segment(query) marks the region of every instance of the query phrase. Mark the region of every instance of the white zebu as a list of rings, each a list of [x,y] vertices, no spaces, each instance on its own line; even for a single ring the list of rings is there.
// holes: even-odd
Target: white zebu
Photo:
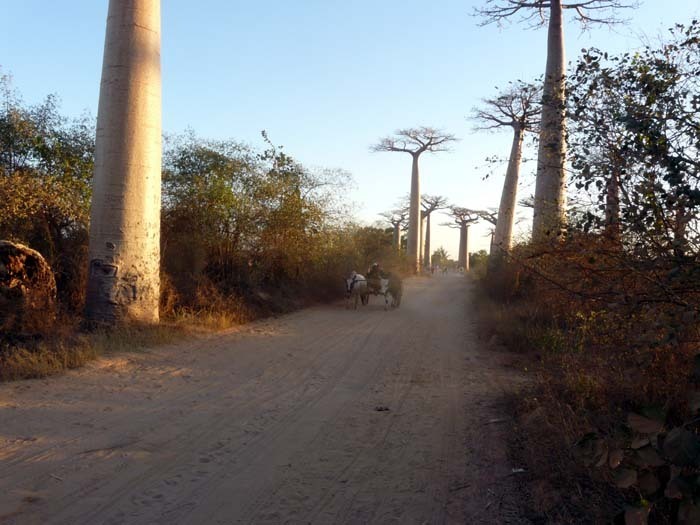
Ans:
[[[380,278],[370,283],[370,285],[368,288],[368,292],[367,301],[363,304],[368,304],[369,295],[379,295],[384,297],[385,305],[385,310],[388,310],[389,306],[389,298],[390,294],[389,289],[389,279],[385,278]]]
[[[362,304],[366,304],[368,295],[367,281],[364,276],[353,271],[345,281],[346,285],[346,308],[350,308],[351,301],[354,297],[354,309],[357,309],[359,300]]]

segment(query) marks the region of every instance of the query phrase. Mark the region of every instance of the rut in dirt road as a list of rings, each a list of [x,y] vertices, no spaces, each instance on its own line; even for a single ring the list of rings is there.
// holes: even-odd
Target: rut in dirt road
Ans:
[[[253,324],[238,332],[146,352],[113,357],[58,378],[0,385],[0,523],[108,524],[387,523],[521,523],[512,491],[502,429],[487,422],[500,416],[498,403],[516,382],[477,342],[470,310],[470,283],[461,276],[407,280],[402,308],[385,312],[379,299],[355,312],[340,305],[313,308],[278,319]]]

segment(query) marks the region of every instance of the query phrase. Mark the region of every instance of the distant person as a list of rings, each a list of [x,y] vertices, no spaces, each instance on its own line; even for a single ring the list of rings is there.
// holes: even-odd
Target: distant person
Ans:
[[[367,273],[367,279],[369,288],[374,292],[378,293],[381,289],[381,279],[386,278],[386,275],[380,267],[379,263],[376,262],[372,264]]]

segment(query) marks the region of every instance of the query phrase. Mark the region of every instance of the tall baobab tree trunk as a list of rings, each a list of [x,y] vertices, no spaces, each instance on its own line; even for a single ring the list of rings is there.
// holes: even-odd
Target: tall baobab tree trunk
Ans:
[[[401,224],[402,223],[398,222],[393,224],[393,238],[392,243],[393,247],[397,252],[401,252]]]
[[[427,214],[425,221],[424,248],[424,268],[431,268],[431,231],[431,214]]]
[[[515,210],[517,202],[517,192],[522,152],[522,148],[524,133],[523,128],[515,126],[514,128],[514,134],[510,157],[503,188],[493,240],[492,251],[492,256],[496,259],[501,259],[504,253],[509,251],[512,245],[512,237],[515,215]]]
[[[420,226],[419,247],[419,263],[422,267],[424,265],[425,249],[425,240],[426,222],[427,216],[425,212],[421,210],[421,222]]]
[[[466,268],[467,241],[467,230],[468,226],[463,224],[460,227],[459,254],[458,252],[458,268]]]
[[[161,124],[160,17],[160,0],[110,0],[108,13],[97,124],[94,183],[91,212],[89,254],[90,263],[86,299],[86,318],[91,321],[114,323],[123,320],[158,322],[160,247]]]
[[[412,156],[412,170],[410,200],[408,233],[407,244],[407,253],[415,272],[420,272],[420,255],[419,232],[421,228],[420,189],[418,164],[419,154],[414,153]]]
[[[466,225],[464,235],[464,257],[465,265],[464,263],[465,272],[468,272],[470,269],[470,262],[468,246],[469,246],[469,231],[470,225]]]
[[[541,127],[539,144],[533,222],[533,241],[540,242],[550,238],[558,238],[566,226],[566,185],[565,162],[566,155],[565,132],[565,60],[562,0],[551,0],[548,35],[547,59],[543,92]]]

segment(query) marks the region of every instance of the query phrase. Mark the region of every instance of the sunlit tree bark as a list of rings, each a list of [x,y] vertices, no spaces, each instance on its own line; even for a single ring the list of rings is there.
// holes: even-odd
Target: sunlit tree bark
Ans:
[[[534,131],[538,123],[540,110],[541,88],[535,85],[517,82],[494,98],[484,100],[482,107],[474,111],[473,119],[479,122],[477,129],[488,130],[509,127],[514,131],[506,175],[504,182],[497,219],[492,221],[495,227],[489,262],[492,268],[512,247],[512,237],[517,201],[517,193],[524,137],[526,132]]]
[[[95,171],[91,212],[88,282],[86,304],[86,316],[89,321],[113,324],[120,321],[133,320],[152,323],[158,321],[160,242],[161,132],[160,11],[160,0],[110,0],[108,13],[96,138]]]

